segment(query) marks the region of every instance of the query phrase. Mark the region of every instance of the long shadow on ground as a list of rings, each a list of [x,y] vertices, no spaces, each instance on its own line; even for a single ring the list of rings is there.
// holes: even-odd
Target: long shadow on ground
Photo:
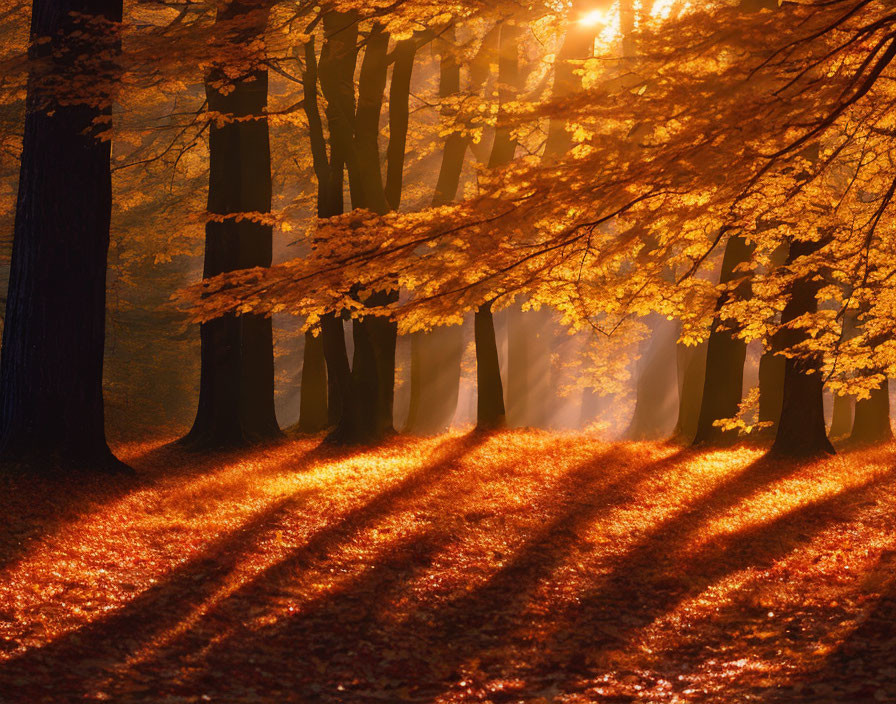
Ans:
[[[606,673],[606,655],[627,646],[639,631],[728,575],[748,567],[769,565],[836,521],[848,520],[863,497],[891,478],[888,474],[762,523],[731,532],[691,550],[700,528],[771,484],[799,472],[801,465],[759,460],[739,470],[629,540],[605,560],[584,591],[546,606],[536,598],[541,591],[565,587],[556,577],[570,560],[588,553],[587,529],[629,504],[646,483],[674,479],[674,468],[699,456],[689,450],[675,453],[643,466],[633,460],[627,445],[605,449],[542,488],[539,503],[550,507],[542,520],[531,520],[523,536],[507,555],[494,554],[492,563],[473,567],[464,585],[440,585],[443,564],[460,558],[466,536],[501,529],[503,517],[470,512],[462,526],[435,510],[465,499],[443,494],[462,461],[486,439],[482,435],[448,440],[432,461],[318,531],[274,563],[231,583],[252,546],[306,496],[287,497],[222,539],[116,613],[0,665],[0,684],[14,701],[52,701],[63,690],[75,701],[101,692],[111,700],[125,702],[206,696],[213,701],[316,702],[482,701],[509,702],[581,691]],[[326,577],[331,558],[388,517],[409,510],[423,515],[419,525],[385,543],[373,562],[333,576],[330,588],[296,598],[295,587],[308,573]],[[635,701],[624,688],[600,701]],[[21,672],[47,674],[19,683]],[[651,685],[632,674],[631,687]],[[607,466],[627,466],[610,475]]]

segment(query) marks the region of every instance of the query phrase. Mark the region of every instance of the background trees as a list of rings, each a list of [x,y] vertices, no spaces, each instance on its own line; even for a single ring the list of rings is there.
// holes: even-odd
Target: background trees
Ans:
[[[520,423],[554,423],[554,395],[583,385],[627,400],[605,405],[602,420],[640,436],[664,433],[675,432],[711,445],[773,428],[778,451],[796,454],[828,451],[824,391],[857,396],[855,441],[885,440],[889,427],[884,381],[892,369],[891,202],[893,11],[880,2],[809,3],[772,10],[768,3],[577,3],[566,12],[537,2],[432,6],[415,0],[387,6],[241,2],[142,6],[124,20],[120,75],[129,92],[116,103],[90,104],[92,119],[114,113],[115,172],[113,233],[121,232],[111,280],[131,306],[153,300],[145,329],[111,350],[110,398],[129,388],[116,355],[175,323],[155,310],[160,291],[174,291],[197,275],[198,234],[206,231],[205,284],[182,295],[202,325],[203,352],[198,356],[183,331],[166,336],[158,358],[191,360],[169,382],[187,399],[196,382],[189,369],[200,360],[199,411],[191,437],[207,446],[277,437],[276,403],[284,426],[295,422],[299,387],[303,431],[332,427],[339,442],[378,441],[404,420],[413,431],[436,432],[467,413],[475,368],[479,425],[499,428],[515,407]],[[668,350],[651,357],[645,338],[668,326]],[[297,314],[305,330],[287,335],[285,313]],[[174,40],[190,47],[183,58],[163,55]],[[569,345],[554,337],[559,324],[572,333]],[[11,89],[6,123],[15,125],[15,100]],[[466,316],[477,319],[472,331],[459,326]],[[642,421],[653,406],[663,419]]]

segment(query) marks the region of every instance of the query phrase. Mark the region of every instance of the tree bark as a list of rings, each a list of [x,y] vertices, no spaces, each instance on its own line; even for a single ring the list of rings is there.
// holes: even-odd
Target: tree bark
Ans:
[[[475,314],[474,326],[476,350],[477,372],[477,430],[493,430],[505,427],[506,417],[495,332],[491,303],[486,303],[479,307]]]
[[[894,440],[890,420],[889,380],[885,380],[881,385],[873,390],[869,398],[858,400],[855,405],[855,413],[850,442],[865,445],[883,444]]]
[[[695,445],[707,444],[714,445],[735,442],[738,436],[737,431],[723,429],[714,425],[718,421],[736,416],[742,398],[743,374],[747,344],[737,336],[737,328],[734,321],[722,319],[721,312],[724,306],[732,297],[747,297],[750,292],[749,279],[745,279],[732,291],[724,291],[719,297],[708,344],[706,362],[706,374],[697,429],[694,441]],[[737,267],[750,261],[753,249],[741,236],[733,236],[727,241],[720,278],[720,285],[730,284],[742,276]]]
[[[318,102],[318,69],[314,37],[305,44],[303,77],[304,109],[309,125],[309,139],[317,185],[317,216],[322,219],[330,217],[334,210],[341,211],[342,191],[342,164],[332,166],[340,171],[337,185],[333,177]],[[301,432],[316,433],[327,427],[332,417],[331,406],[339,404],[334,397],[338,392],[337,380],[327,375],[326,348],[322,334],[316,335],[310,331],[305,333],[305,341],[300,392],[300,415],[298,427]],[[338,187],[338,192],[330,194],[334,187]]]
[[[833,406],[832,421],[828,434],[831,439],[842,439],[850,435],[854,428],[855,399],[850,395],[839,395],[835,394],[833,400]]]
[[[775,352],[773,348],[765,351],[760,360],[759,369],[759,412],[758,417],[760,422],[772,424],[762,434],[776,435],[783,404],[783,394],[786,363],[786,359]]]
[[[310,331],[305,333],[305,340],[301,384],[299,430],[305,433],[319,433],[328,426],[328,389],[325,357],[323,340],[320,334],[316,335]]]
[[[321,60],[321,84],[328,103],[328,118],[334,150],[339,149],[348,170],[352,206],[383,214],[392,209],[380,167],[379,126],[389,67],[389,36],[380,23],[374,24],[366,40],[358,87],[357,108],[351,113],[355,103],[353,81],[345,69],[347,56],[357,56],[357,16],[352,13],[330,13],[324,18],[331,17],[327,61]],[[372,316],[353,320],[354,353],[347,392],[343,397],[341,417],[329,439],[340,444],[368,444],[377,442],[393,431],[395,359],[397,324],[386,316]],[[396,208],[399,204],[404,160],[404,142],[406,138],[410,77],[413,65],[413,52],[408,56],[408,45],[402,45],[393,79],[390,114],[394,130],[390,137],[390,191]],[[397,290],[378,291],[364,302],[369,307],[383,306],[397,300]],[[343,72],[324,70],[324,64],[332,60],[333,67],[342,66]]]
[[[827,436],[823,402],[823,382],[819,369],[819,360],[811,358],[805,359],[787,359],[785,363],[782,409],[775,439],[771,449],[772,454],[793,457],[808,457],[835,453]],[[782,314],[781,341],[784,349],[792,347],[805,339],[805,333],[799,330],[787,329],[787,325],[803,315],[815,313],[818,307],[817,294],[821,285],[810,276],[795,281],[791,288],[791,297]],[[786,262],[791,265],[801,257],[816,252],[823,244],[818,242],[793,242]]]
[[[640,371],[636,386],[636,398],[635,409],[630,423],[623,437],[630,440],[656,440],[667,436],[672,429],[675,405],[674,396],[678,390],[676,356],[676,340],[678,336],[678,326],[660,316],[654,316],[657,321],[649,346],[639,365]]]
[[[111,93],[118,74],[114,61],[120,46],[114,23],[122,21],[122,0],[33,0],[31,35],[50,40],[31,45],[30,58],[43,62],[44,71],[34,68],[29,79],[9,285],[4,322],[0,379],[0,458],[21,464],[25,471],[61,474],[71,470],[103,472],[130,471],[111,452],[105,438],[102,384],[107,261],[112,200],[109,142],[98,138],[97,132],[108,124],[111,114]],[[82,94],[59,95],[70,84],[92,93],[101,106],[87,105]]]
[[[689,444],[693,442],[696,435],[706,374],[706,363],[708,342],[695,346],[687,346],[679,342],[676,346],[678,367],[679,389],[679,398],[678,417],[673,436],[682,442]]]
[[[334,217],[344,212],[344,189],[346,165],[353,153],[354,115],[355,111],[354,74],[357,61],[358,20],[356,12],[329,12],[324,15],[323,24],[325,38],[318,67],[313,43],[309,42],[305,48],[306,74],[304,83],[305,93],[305,109],[309,119],[311,146],[318,182],[318,216],[322,218]],[[328,397],[327,402],[329,427],[338,427],[347,413],[352,413],[351,370],[347,353],[342,315],[338,312],[321,317],[321,335],[327,371]],[[326,115],[329,130],[329,154],[317,103],[317,84],[318,79],[327,102]]]
[[[393,420],[395,353],[397,338],[397,325],[386,317],[371,316],[352,320],[354,344],[352,367],[352,394],[358,406],[353,428],[345,427],[335,437],[350,443],[374,444],[394,431]],[[380,167],[379,126],[388,73],[388,50],[389,36],[380,24],[375,24],[367,40],[359,78],[358,104],[355,119],[354,149],[358,164],[359,188],[351,184],[352,205],[356,208],[366,208],[382,215],[391,209],[387,198]],[[397,291],[379,291],[364,302],[371,307],[386,305],[396,300]]]
[[[257,67],[236,78],[228,75],[226,65],[214,66],[205,82],[209,109],[231,118],[244,118],[210,126],[210,139],[208,212],[213,216],[206,226],[204,279],[239,269],[270,266],[272,258],[272,226],[258,220],[271,212],[271,168],[269,128],[266,116],[268,81],[267,70]],[[239,316],[232,314],[200,325],[201,349],[200,397],[194,426],[184,440],[187,445],[205,450],[257,443],[281,437],[274,406],[274,365],[272,319],[251,313]],[[264,34],[268,15],[267,3],[257,0],[235,0],[219,10],[216,22],[232,25],[225,47],[234,49],[230,60],[240,60],[241,49]],[[242,57],[252,64],[257,57]],[[241,219],[237,216],[248,213],[254,216]]]

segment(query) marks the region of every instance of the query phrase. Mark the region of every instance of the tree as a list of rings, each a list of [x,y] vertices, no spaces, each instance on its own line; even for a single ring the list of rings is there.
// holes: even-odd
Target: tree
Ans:
[[[706,376],[707,343],[702,343],[698,345],[690,346],[681,344],[677,344],[677,359],[679,398],[678,417],[672,436],[687,444],[691,444],[696,436],[704,385]]]
[[[736,440],[738,432],[718,426],[717,422],[737,416],[742,397],[743,375],[747,344],[738,336],[737,321],[726,320],[718,313],[713,322],[708,343],[704,387],[694,444],[717,444]],[[717,303],[717,311],[721,314],[729,295],[749,297],[749,281],[738,268],[751,260],[751,247],[743,237],[733,236],[727,242],[723,259],[720,278],[720,286],[731,287],[731,291],[723,291]]]
[[[819,354],[803,357],[786,359],[783,387],[783,401],[777,431],[771,452],[780,455],[803,457],[825,454],[833,454],[834,450],[828,439],[823,404],[823,383]],[[791,283],[790,297],[782,315],[781,326],[786,326],[803,316],[817,312],[819,284],[811,274],[802,275]],[[791,244],[788,263],[792,265],[798,262],[800,258],[817,252],[823,245],[823,240],[818,242],[795,242]],[[785,328],[783,345],[787,348],[793,348],[806,341],[808,337],[805,332],[797,328]]]
[[[872,389],[868,398],[857,400],[855,404],[854,420],[850,437],[850,441],[857,444],[879,444],[888,442],[894,439],[890,419],[889,380],[885,378],[879,385]]]
[[[323,15],[323,29],[325,37],[320,56],[320,86],[327,101],[326,116],[329,129],[329,155],[317,103],[316,59],[313,44],[306,45],[305,107],[309,120],[311,148],[318,180],[318,217],[325,219],[343,214],[345,206],[344,185],[346,166],[352,150],[351,138],[355,111],[354,76],[357,60],[358,12],[326,11]],[[352,393],[351,370],[347,352],[341,309],[335,312],[327,311],[321,318],[321,334],[327,370],[328,388],[328,425],[334,427],[346,423],[355,412]]]
[[[203,278],[250,267],[270,267],[272,258],[271,189],[271,153],[267,115],[268,74],[252,47],[264,33],[270,9],[268,0],[232,0],[217,10],[216,21],[223,31],[220,59],[205,80],[209,110],[216,116],[209,135],[209,193]],[[200,393],[196,420],[183,442],[197,448],[216,448],[267,441],[281,436],[274,409],[274,369],[272,321],[269,317],[249,312],[239,315],[233,313],[202,324]]]
[[[657,440],[667,436],[675,421],[676,393],[678,389],[677,379],[676,348],[675,342],[679,332],[679,326],[673,322],[660,318],[653,321],[653,330],[640,361],[635,391],[635,408],[624,438],[631,440]]]
[[[31,63],[9,286],[0,369],[0,452],[6,461],[25,462],[30,471],[62,473],[72,470],[119,472],[128,469],[114,457],[105,440],[102,381],[107,259],[112,201],[109,141],[104,134],[110,123],[120,47],[116,24],[122,20],[122,0],[33,0],[30,55]]]
[[[886,3],[840,1],[783,5],[777,12],[748,13],[725,2],[707,2],[638,26],[635,51],[616,60],[606,54],[585,65],[587,90],[539,105],[505,104],[498,128],[564,115],[575,125],[573,150],[549,164],[531,156],[515,159],[482,179],[478,196],[429,212],[392,214],[350,213],[320,229],[321,253],[268,274],[244,273],[208,287],[238,286],[227,294],[253,302],[274,291],[276,301],[302,310],[328,301],[302,298],[310,281],[330,287],[349,277],[372,290],[390,280],[404,287],[408,296],[388,310],[408,329],[435,324],[501,298],[520,297],[555,308],[569,328],[614,334],[632,328],[624,323],[653,313],[681,320],[683,345],[705,341],[715,318],[726,322],[744,341],[763,340],[774,361],[784,360],[783,397],[776,452],[827,452],[820,393],[825,383],[839,393],[875,374],[892,375],[895,343],[891,334],[875,345],[876,334],[892,328],[896,299],[887,283],[893,275],[892,234],[884,225],[892,214],[896,184],[885,165],[896,147],[889,124],[896,16]],[[741,295],[711,281],[728,238],[735,232],[750,240],[751,295]],[[868,331],[847,342],[840,341],[844,312],[862,310]],[[232,305],[224,297],[204,308],[203,316]],[[782,247],[790,251],[785,263],[772,262]]]

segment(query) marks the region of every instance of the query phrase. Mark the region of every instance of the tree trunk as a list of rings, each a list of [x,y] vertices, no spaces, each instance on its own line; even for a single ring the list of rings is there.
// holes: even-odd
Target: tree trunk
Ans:
[[[673,436],[683,442],[688,444],[692,443],[696,435],[704,384],[706,375],[707,342],[696,346],[687,346],[679,342],[676,346],[677,355],[679,386],[679,400],[678,417]]]
[[[850,442],[865,445],[882,444],[894,440],[890,420],[889,380],[885,380],[882,385],[872,390],[869,398],[858,400],[855,405],[855,413]]]
[[[833,399],[833,406],[832,421],[828,434],[831,439],[841,439],[846,437],[853,431],[854,425],[855,400],[853,396],[849,395],[835,395]]]
[[[672,430],[678,388],[676,357],[676,340],[678,336],[678,325],[656,315],[657,321],[649,346],[639,365],[640,372],[636,387],[636,403],[632,419],[624,435],[628,440],[656,440],[667,436]]]
[[[351,371],[346,347],[344,326],[341,317],[332,314],[323,317],[321,323],[321,334],[327,370],[328,390],[328,426],[335,427],[339,424],[351,404]]]
[[[317,216],[322,219],[329,217],[335,208],[333,202],[342,200],[342,164],[333,166],[339,169],[338,193],[330,194],[335,184],[332,174],[318,101],[318,67],[313,36],[305,45],[303,81],[304,95],[304,108],[309,125],[309,139],[317,184]],[[316,335],[310,331],[305,333],[305,341],[300,392],[300,416],[298,428],[301,432],[316,433],[327,427],[332,417],[331,406],[339,403],[334,397],[338,388],[336,379],[330,379],[327,374],[326,349],[322,334]]]
[[[505,21],[501,26],[499,38],[498,67],[499,116],[504,117],[504,106],[516,99],[521,86],[521,79],[519,63],[519,48],[520,28],[512,21]],[[517,142],[513,134],[513,126],[506,120],[499,120],[487,168],[498,168],[508,165],[514,158],[517,146]]]
[[[743,375],[747,343],[738,337],[734,321],[722,319],[721,312],[724,306],[733,297],[747,297],[750,289],[749,280],[745,279],[733,291],[724,291],[719,297],[707,348],[706,373],[698,423],[694,444],[722,444],[737,441],[738,433],[734,430],[724,430],[714,424],[718,421],[737,416],[742,397]],[[720,279],[720,285],[728,285],[744,275],[736,270],[739,265],[749,262],[753,249],[741,236],[731,236],[727,242]]]
[[[304,354],[301,384],[299,431],[306,433],[317,433],[325,429],[328,425],[328,388],[323,339],[320,334],[316,335],[310,331],[305,334]]]
[[[315,170],[318,181],[318,216],[323,219],[344,213],[344,187],[346,164],[351,155],[355,105],[353,85],[357,56],[358,22],[356,13],[327,12],[323,19],[325,39],[318,68],[313,42],[306,43],[304,85],[306,114],[309,121],[309,133]],[[341,316],[339,312],[321,317],[321,337],[326,365],[328,394],[327,401],[328,426],[337,427],[353,404],[351,392],[351,371],[346,348],[345,333]],[[318,104],[318,77],[327,102],[326,114],[329,130],[329,156]]]
[[[776,334],[768,341],[760,360],[758,373],[759,377],[759,402],[758,421],[769,425],[760,431],[760,436],[775,437],[780,419],[783,401],[786,358],[777,353],[781,350],[779,338],[780,334]],[[769,265],[770,269],[778,268],[786,263],[789,255],[789,244],[781,244],[773,253]]]
[[[393,417],[395,358],[397,325],[389,319],[377,316],[352,320],[354,344],[352,368],[352,394],[358,407],[354,415],[353,427],[345,426],[333,437],[347,443],[376,443],[393,431]],[[388,51],[389,35],[376,23],[367,39],[359,80],[358,104],[355,117],[354,151],[358,166],[358,184],[350,184],[353,208],[366,208],[382,215],[390,210],[380,167],[379,125],[388,73]],[[396,299],[397,291],[380,291],[370,297],[364,304],[371,307],[389,304]]]
[[[770,349],[765,351],[760,360],[759,369],[759,421],[763,423],[771,423],[767,430],[761,431],[765,434],[776,435],[783,404],[783,394],[786,363],[786,359]]]
[[[477,428],[483,430],[493,430],[505,427],[506,421],[503,393],[503,387],[501,379],[493,316],[490,303],[485,303],[476,310],[474,323],[477,369]]]
[[[272,258],[272,226],[252,218],[238,219],[239,214],[268,215],[271,211],[271,164],[268,120],[263,117],[267,108],[268,72],[258,67],[237,78],[228,75],[226,66],[214,66],[206,80],[206,93],[210,110],[232,118],[247,118],[210,126],[208,211],[214,217],[206,224],[204,279],[239,269],[270,266]],[[184,440],[190,446],[206,449],[252,444],[280,437],[274,406],[274,367],[272,319],[257,314],[228,315],[201,325],[201,361],[199,406],[193,427]],[[233,23],[234,30],[227,38],[237,60],[241,49],[264,33],[268,13],[264,2],[233,1],[218,12],[217,22]],[[251,63],[258,57],[242,57]]]
[[[4,323],[0,369],[0,455],[5,460],[23,463],[29,471],[59,473],[72,469],[90,471],[129,471],[111,452],[105,438],[102,386],[107,258],[112,199],[109,142],[98,139],[95,132],[108,124],[119,43],[113,24],[122,18],[122,0],[33,0],[31,36],[50,39],[31,46],[31,58],[45,61],[46,74],[33,70],[29,79],[9,285]],[[80,103],[85,91],[107,105],[101,109]],[[66,85],[79,85],[79,94],[59,95]]]
[[[834,454],[834,450],[827,437],[823,401],[823,380],[819,371],[819,359],[786,359],[785,367],[782,408],[776,436],[771,450],[772,454],[794,457],[808,457],[826,454]],[[782,349],[790,348],[805,339],[805,333],[798,330],[790,330],[786,326],[803,315],[815,313],[818,307],[817,294],[821,284],[808,277],[795,281],[791,289],[791,297],[782,314]],[[791,244],[787,262],[791,265],[802,256],[812,254],[823,245],[818,242],[795,242]]]
[[[404,160],[404,142],[406,138],[410,77],[413,65],[413,53],[403,43],[394,72],[390,109],[390,122],[394,128],[390,136],[389,194],[394,198],[390,205],[380,168],[379,125],[388,73],[388,35],[381,24],[375,24],[368,35],[360,73],[357,106],[353,115],[349,112],[354,103],[353,82],[348,72],[324,71],[324,62],[334,68],[347,66],[346,57],[357,53],[357,18],[354,14],[328,13],[325,18],[329,52],[326,63],[322,57],[321,84],[328,102],[328,118],[333,145],[345,156],[353,208],[364,208],[383,214],[399,204]],[[353,320],[354,351],[349,384],[339,423],[329,437],[330,441],[347,444],[375,443],[393,431],[394,378],[397,324],[389,318],[373,315]],[[378,291],[364,303],[371,307],[382,306],[397,300],[397,290]],[[330,21],[331,33],[327,28],[326,19],[334,15]]]

